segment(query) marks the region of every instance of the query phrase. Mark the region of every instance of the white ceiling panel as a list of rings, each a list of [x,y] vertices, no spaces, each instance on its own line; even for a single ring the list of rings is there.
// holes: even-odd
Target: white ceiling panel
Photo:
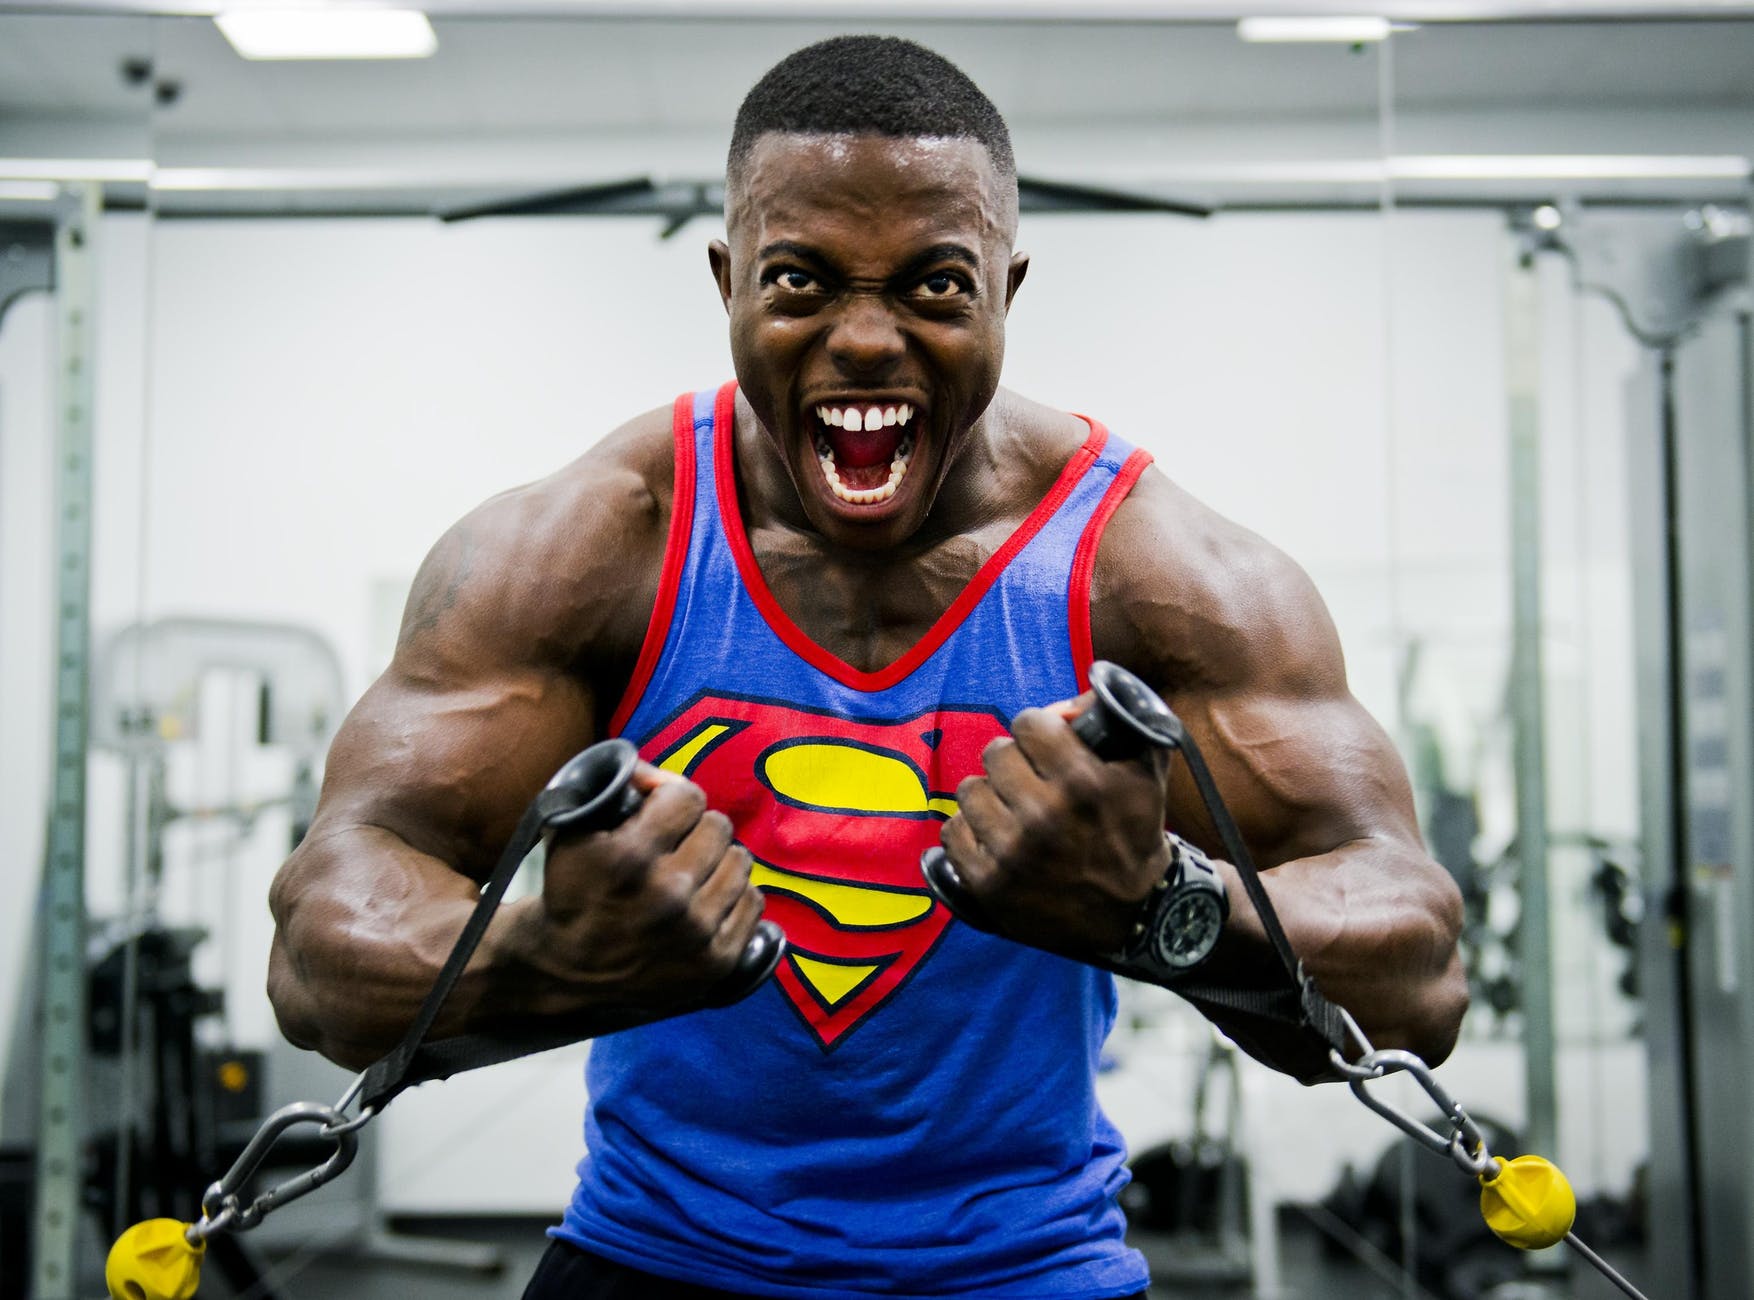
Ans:
[[[1422,106],[1511,104],[1638,105],[1754,103],[1754,20],[1681,23],[1460,25],[1432,26],[1405,34],[1394,42],[1396,102]]]
[[[0,114],[59,114],[94,117],[145,113],[150,107],[149,90],[126,85],[119,70],[125,59],[150,55],[156,23],[143,18],[30,14],[0,14]]]
[[[0,113],[100,117],[149,111],[150,90],[125,86],[119,69],[127,58],[154,55],[157,74],[181,84],[180,99],[155,113],[155,127],[166,136],[413,133],[724,128],[752,79],[788,50],[845,27],[901,32],[923,39],[965,66],[1017,124],[1038,124],[1375,112],[1379,55],[1333,46],[1244,45],[1228,24],[867,23],[440,18],[440,52],[430,60],[345,63],[250,63],[236,56],[207,19],[142,19],[0,14]],[[1754,21],[1696,23],[1443,25],[1402,33],[1394,40],[1393,84],[1397,106],[1646,105],[1754,103]]]
[[[649,25],[530,20],[517,23],[451,21],[438,23],[442,54],[450,60],[446,85],[464,90],[471,102],[473,124],[492,129],[528,127],[559,128],[581,120],[615,127],[641,126],[664,120],[663,103],[654,30]],[[519,69],[516,79],[505,76],[508,66]]]

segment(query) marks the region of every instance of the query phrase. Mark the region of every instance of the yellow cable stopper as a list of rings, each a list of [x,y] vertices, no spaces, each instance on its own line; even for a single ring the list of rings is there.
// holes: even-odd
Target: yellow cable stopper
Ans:
[[[1548,1160],[1534,1155],[1525,1155],[1507,1161],[1499,1159],[1497,1173],[1479,1175],[1482,1188],[1480,1204],[1484,1221],[1498,1237],[1518,1249],[1535,1250],[1549,1248],[1566,1238],[1576,1217],[1575,1196],[1564,1174]]]
[[[188,1300],[196,1294],[206,1242],[191,1246],[184,1235],[190,1225],[166,1217],[142,1222],[127,1229],[111,1248],[106,1262],[105,1277],[111,1300]]]

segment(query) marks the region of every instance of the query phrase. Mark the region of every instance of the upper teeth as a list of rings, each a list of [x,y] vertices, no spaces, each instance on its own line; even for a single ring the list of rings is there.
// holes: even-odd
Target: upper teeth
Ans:
[[[819,419],[829,426],[856,430],[875,431],[883,427],[908,424],[915,412],[910,405],[904,403],[895,405],[839,406],[820,405],[816,409]]]

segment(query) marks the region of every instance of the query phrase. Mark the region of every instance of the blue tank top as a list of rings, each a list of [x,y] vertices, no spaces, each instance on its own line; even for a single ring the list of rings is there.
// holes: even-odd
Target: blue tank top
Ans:
[[[728,1291],[810,1299],[963,1295],[1096,1300],[1140,1293],[1149,1281],[1142,1256],[1127,1247],[1117,1195],[1127,1179],[1123,1141],[1097,1104],[1093,1079],[1115,1007],[1112,977],[1093,968],[992,937],[953,920],[925,889],[917,862],[955,808],[955,789],[1018,710],[1077,695],[1090,662],[1089,585],[1100,530],[1150,459],[1096,425],[1046,497],[913,650],[885,669],[862,672],[817,647],[779,608],[756,566],[739,514],[732,448],[734,385],[677,399],[675,508],[656,610],[615,730],[635,740],[647,760],[689,776],[732,821],[791,951],[774,978],[741,1003],[599,1038],[589,1055],[586,1148],[578,1187],[556,1235],[641,1270]]]

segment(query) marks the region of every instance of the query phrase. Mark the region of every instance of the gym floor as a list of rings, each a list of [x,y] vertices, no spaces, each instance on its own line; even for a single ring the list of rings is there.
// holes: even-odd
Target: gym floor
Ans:
[[[543,1223],[521,1219],[447,1219],[398,1221],[397,1232],[454,1242],[467,1241],[493,1246],[501,1257],[492,1273],[373,1259],[356,1254],[322,1256],[300,1251],[274,1258],[272,1273],[277,1300],[493,1300],[517,1300],[545,1245]],[[1391,1261],[1380,1257],[1366,1264],[1333,1246],[1304,1211],[1288,1207],[1281,1214],[1281,1260],[1284,1300],[1558,1300],[1611,1300],[1619,1292],[1585,1268],[1577,1268],[1569,1279],[1501,1283],[1486,1289],[1442,1295],[1408,1283]],[[1133,1240],[1151,1261],[1156,1282],[1149,1293],[1153,1300],[1232,1300],[1250,1294],[1248,1286],[1224,1279],[1224,1261],[1200,1257],[1169,1236],[1140,1232]],[[262,1300],[262,1296],[230,1292],[210,1270],[203,1286],[204,1300]],[[1643,1275],[1638,1258],[1616,1255],[1613,1261],[1636,1279]]]

